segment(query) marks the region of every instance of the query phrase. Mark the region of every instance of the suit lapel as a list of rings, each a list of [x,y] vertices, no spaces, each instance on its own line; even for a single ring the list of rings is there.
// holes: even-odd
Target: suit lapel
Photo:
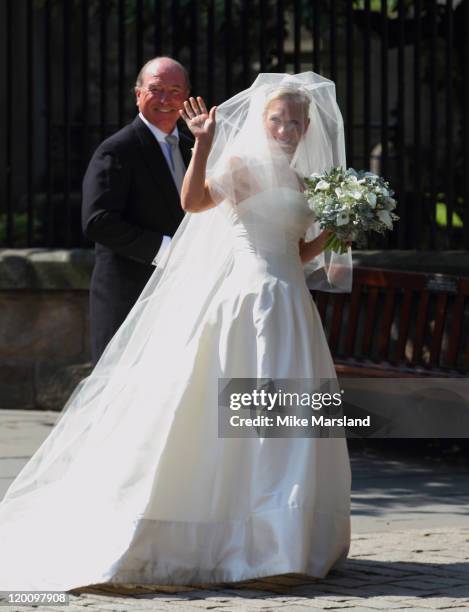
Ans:
[[[191,157],[192,153],[192,148],[194,145],[194,141],[191,134],[190,136],[186,134],[184,128],[181,128],[178,124],[179,132],[179,146],[184,163],[187,169],[190,162]]]
[[[166,192],[166,199],[168,202],[168,209],[170,209],[174,217],[179,220],[174,207],[179,208],[179,195],[165,158],[160,146],[151,132],[137,115],[132,124],[134,131],[140,144],[142,154],[149,170],[150,175],[154,181],[157,188],[157,193],[161,193],[162,189]]]
[[[141,147],[142,154],[148,167],[150,174],[156,185],[159,193],[163,189],[166,193],[166,198],[168,202],[168,209],[170,209],[173,216],[179,223],[180,219],[180,201],[179,194],[167,164],[166,160],[159,144],[148,128],[137,115],[132,124],[133,128]],[[187,131],[184,123],[180,121],[178,124],[179,132],[179,146],[186,169],[190,162],[194,140],[191,133]]]

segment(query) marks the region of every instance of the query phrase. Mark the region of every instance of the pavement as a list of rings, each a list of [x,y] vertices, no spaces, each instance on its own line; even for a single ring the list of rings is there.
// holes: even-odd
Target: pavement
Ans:
[[[377,610],[469,610],[469,462],[442,461],[438,451],[425,458],[416,453],[410,455],[366,449],[353,445],[351,451],[352,474],[352,542],[349,558],[341,569],[334,570],[322,581],[300,574],[290,574],[234,583],[173,587],[158,585],[97,585],[71,591],[69,604],[60,606],[39,606],[40,611],[97,612],[104,611],[166,611],[199,612],[203,610],[247,612],[256,611],[302,612],[320,610],[372,611]],[[47,435],[57,419],[58,413],[20,410],[0,410],[0,500],[15,476]],[[34,610],[38,607],[10,605],[5,610]]]

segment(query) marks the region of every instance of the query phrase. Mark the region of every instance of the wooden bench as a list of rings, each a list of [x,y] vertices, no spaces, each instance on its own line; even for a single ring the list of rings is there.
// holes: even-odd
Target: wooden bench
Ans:
[[[395,271],[380,269],[355,268],[352,294],[337,294],[316,291],[312,292],[324,325],[336,367],[339,376],[382,377],[430,376],[434,377],[465,376],[469,375],[469,277]]]

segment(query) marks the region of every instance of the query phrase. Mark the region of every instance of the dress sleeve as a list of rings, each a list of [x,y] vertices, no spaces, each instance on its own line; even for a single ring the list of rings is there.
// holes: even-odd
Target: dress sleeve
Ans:
[[[256,182],[252,171],[249,166],[248,160],[237,156],[233,156],[218,170],[207,177],[207,183],[212,199],[217,205],[223,202],[228,202],[235,205],[247,198],[256,193]]]

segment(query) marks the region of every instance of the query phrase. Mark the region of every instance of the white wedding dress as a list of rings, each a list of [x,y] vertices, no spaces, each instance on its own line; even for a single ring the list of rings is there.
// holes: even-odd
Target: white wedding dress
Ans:
[[[49,485],[8,495],[0,507],[0,589],[64,590],[102,582],[185,584],[233,581],[296,571],[323,578],[332,566],[347,556],[350,538],[350,469],[345,439],[309,438],[223,438],[218,436],[218,378],[335,378],[335,372],[319,315],[308,291],[298,253],[298,241],[311,221],[311,213],[301,193],[288,187],[256,194],[231,208],[230,219],[234,248],[233,267],[210,299],[184,351],[173,360],[169,353],[167,367],[148,376],[152,361],[151,333],[137,368],[121,382],[119,393],[107,398],[110,410],[120,415],[118,421],[107,418],[93,423],[65,476]]]

